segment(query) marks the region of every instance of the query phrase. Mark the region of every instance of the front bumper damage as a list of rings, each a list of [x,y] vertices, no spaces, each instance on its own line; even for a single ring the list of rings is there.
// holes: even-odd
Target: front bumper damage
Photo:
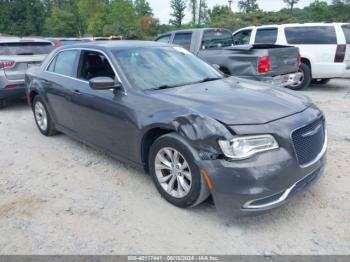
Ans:
[[[296,157],[293,144],[291,141],[291,132],[299,128],[307,123],[311,123],[316,119],[322,117],[322,113],[316,108],[310,107],[301,113],[262,125],[246,126],[235,126],[231,128],[237,135],[264,134],[273,134],[281,147],[276,150],[270,151],[256,155],[250,159],[238,161],[230,161],[226,159],[219,159],[208,161],[202,160],[197,164],[205,169],[212,182],[212,187],[211,192],[217,210],[220,215],[227,217],[235,217],[253,214],[275,208],[286,203],[294,196],[303,191],[311,185],[323,174],[326,158],[327,141],[325,140],[324,146],[318,157],[308,165],[304,166],[300,166]]]

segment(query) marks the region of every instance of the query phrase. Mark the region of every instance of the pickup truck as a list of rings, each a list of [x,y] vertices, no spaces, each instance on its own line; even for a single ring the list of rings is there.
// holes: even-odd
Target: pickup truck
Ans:
[[[181,46],[220,70],[226,74],[240,77],[258,81],[262,81],[270,84],[284,86],[293,89],[293,86],[301,80],[302,74],[298,72],[301,61],[298,48],[294,47],[268,44],[240,45],[234,45],[232,34],[229,30],[223,29],[205,28],[201,29],[180,30],[166,33],[159,36],[154,40],[159,42],[170,43]]]

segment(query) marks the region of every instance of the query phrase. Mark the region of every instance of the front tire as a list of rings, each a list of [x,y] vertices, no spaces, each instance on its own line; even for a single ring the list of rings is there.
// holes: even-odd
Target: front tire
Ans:
[[[302,63],[299,68],[299,72],[301,72],[303,76],[299,82],[293,85],[287,87],[293,90],[300,90],[309,87],[310,84],[312,79],[311,70],[311,68],[306,63]]]
[[[33,101],[33,111],[36,124],[39,130],[43,135],[48,136],[53,136],[57,134],[57,132],[54,126],[53,122],[43,101],[40,96],[36,96]]]
[[[171,133],[163,136],[157,139],[152,146],[150,150],[149,159],[150,174],[155,185],[160,194],[169,202],[174,205],[179,207],[186,208],[195,206],[207,199],[210,193],[208,188],[200,174],[201,174],[200,169],[195,163],[194,151],[183,138],[175,133]]]

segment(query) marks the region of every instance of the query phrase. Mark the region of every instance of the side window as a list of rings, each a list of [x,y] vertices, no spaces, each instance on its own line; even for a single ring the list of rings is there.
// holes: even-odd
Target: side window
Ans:
[[[277,35],[278,31],[277,28],[266,28],[262,29],[258,29],[256,34],[255,43],[260,44],[275,44],[277,40]]]
[[[188,50],[190,50],[191,45],[192,33],[176,33],[174,38],[173,43],[174,44],[178,45]]]
[[[285,28],[285,32],[288,44],[337,44],[337,39],[335,30],[334,26],[308,26],[304,27],[289,27]]]
[[[49,67],[48,66],[48,71],[67,76],[74,77],[75,77],[75,71],[74,73],[75,66],[75,62],[77,58],[78,52],[77,50],[66,50],[68,51],[63,51],[58,54],[52,61]]]
[[[250,43],[251,33],[252,35],[252,30],[244,30],[237,33],[233,36],[233,41],[234,45],[245,45]]]
[[[167,43],[171,42],[170,41],[171,35],[166,35],[164,36],[159,37],[156,41],[158,42]]]
[[[348,25],[343,25],[342,28],[345,35],[346,43],[349,44],[350,44],[350,24],[346,24]]]
[[[102,53],[94,51],[83,50],[81,53],[78,70],[78,77],[79,79],[88,81],[93,78],[96,77],[110,77],[114,79],[115,78],[115,74],[108,60]]]
[[[55,64],[56,64],[57,56],[55,57],[54,58],[51,62],[47,70],[47,71],[54,72]]]
[[[206,30],[204,33],[202,43],[202,49],[213,49],[217,48],[228,47],[233,45],[232,34],[230,31],[222,30]]]

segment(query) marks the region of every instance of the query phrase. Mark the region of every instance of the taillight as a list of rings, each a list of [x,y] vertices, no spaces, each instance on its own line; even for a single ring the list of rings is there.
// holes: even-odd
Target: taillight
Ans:
[[[4,87],[7,89],[13,89],[17,87],[17,85],[15,84],[10,84]]]
[[[298,53],[297,62],[298,66],[300,66],[302,62],[301,59],[301,55],[302,54]]]
[[[57,48],[61,47],[61,43],[59,39],[57,39],[55,44],[56,48]]]
[[[337,63],[343,63],[345,58],[346,49],[346,45],[338,45],[337,48],[334,62]]]
[[[268,56],[262,56],[264,57],[259,57],[258,60],[258,72],[262,74],[264,73],[268,73],[270,70],[270,57]]]
[[[4,69],[13,68],[15,66],[16,62],[12,60],[0,60],[0,69]]]

